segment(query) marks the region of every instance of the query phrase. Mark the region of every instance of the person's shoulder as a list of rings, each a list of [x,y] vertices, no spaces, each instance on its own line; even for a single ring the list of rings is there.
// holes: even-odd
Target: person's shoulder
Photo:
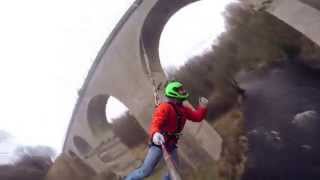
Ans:
[[[158,107],[167,108],[171,106],[171,104],[167,102],[163,102],[159,104]]]
[[[171,104],[168,102],[163,102],[159,104],[157,108],[161,109],[170,110],[173,108]]]

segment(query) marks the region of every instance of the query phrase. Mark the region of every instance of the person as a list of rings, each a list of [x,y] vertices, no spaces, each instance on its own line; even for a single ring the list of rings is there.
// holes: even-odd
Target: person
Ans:
[[[166,149],[170,155],[174,164],[178,165],[179,163],[177,151],[177,145],[178,141],[187,119],[195,122],[199,122],[203,120],[207,112],[207,108],[208,100],[203,97],[199,98],[199,105],[194,111],[189,107],[183,105],[183,101],[188,99],[189,95],[184,88],[182,83],[178,81],[172,81],[167,84],[165,88],[165,95],[168,100],[160,104],[155,110],[153,116],[152,121],[149,132],[150,138],[149,150],[142,165],[137,169],[131,172],[126,178],[126,180],[141,180],[151,175],[156,166],[162,157],[162,150],[161,145],[163,144]],[[168,172],[163,178],[165,180],[170,180],[170,176]]]

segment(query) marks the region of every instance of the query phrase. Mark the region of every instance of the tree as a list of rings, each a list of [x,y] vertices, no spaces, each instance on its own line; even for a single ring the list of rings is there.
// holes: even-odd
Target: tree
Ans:
[[[170,73],[170,79],[176,79],[182,81],[191,92],[191,102],[196,103],[199,95],[213,98],[209,105],[209,120],[216,117],[230,108],[237,100],[239,95],[244,95],[245,91],[237,84],[237,74],[241,71],[249,71],[262,69],[272,64],[283,61],[285,59],[295,57],[301,54],[301,52],[309,52],[302,48],[306,45],[313,44],[311,41],[306,39],[303,35],[268,13],[263,11],[256,12],[240,3],[234,3],[229,5],[224,13],[226,24],[226,32],[222,33],[212,44],[211,50],[207,51],[203,54],[190,58],[184,66],[174,73]]]
[[[49,169],[53,163],[53,159],[56,153],[52,148],[44,146],[28,147],[30,146],[20,146],[15,150],[14,155],[17,156],[13,164],[5,165],[0,166],[0,179],[7,180],[43,180],[45,177]]]

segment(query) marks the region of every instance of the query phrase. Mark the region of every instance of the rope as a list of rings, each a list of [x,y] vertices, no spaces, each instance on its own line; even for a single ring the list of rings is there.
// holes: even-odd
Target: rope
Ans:
[[[182,180],[181,176],[180,176],[176,165],[172,159],[171,155],[170,155],[163,144],[161,144],[162,151],[164,156],[164,159],[169,170],[169,174],[172,180]]]
[[[149,78],[152,84],[154,100],[155,107],[157,107],[160,103],[160,96],[159,98],[158,94],[159,89],[160,91],[161,83],[158,84],[158,87],[155,80],[153,77],[153,73],[152,73],[150,64],[148,56],[146,54],[145,49],[146,48],[142,47],[143,58],[145,62],[147,71],[148,78]]]

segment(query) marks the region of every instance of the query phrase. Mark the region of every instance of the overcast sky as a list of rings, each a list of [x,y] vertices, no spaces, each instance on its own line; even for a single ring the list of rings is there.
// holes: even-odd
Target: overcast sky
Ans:
[[[0,32],[0,80],[1,84],[0,103],[0,130],[5,130],[14,137],[16,143],[27,145],[49,145],[59,152],[62,146],[73,108],[75,104],[78,90],[81,86],[87,73],[99,50],[111,31],[133,1],[134,0],[116,0],[111,3],[107,0],[93,0],[89,1],[79,0],[12,0],[0,2],[0,21],[1,25]],[[164,30],[160,44],[160,55],[163,67],[171,64],[180,65],[189,57],[199,52],[210,44],[215,37],[224,30],[223,21],[221,13],[228,0],[223,1],[203,0],[186,7],[173,16]],[[6,147],[0,144],[0,154]]]
[[[160,40],[160,46],[159,48],[161,63],[163,67],[170,66],[180,66],[184,64],[187,59],[204,51],[204,49],[208,49],[214,40],[218,35],[224,31],[224,20],[222,14],[227,3],[234,2],[233,0],[221,0],[217,1],[213,0],[203,0],[191,4],[185,7],[176,13],[168,22],[165,27]]]

